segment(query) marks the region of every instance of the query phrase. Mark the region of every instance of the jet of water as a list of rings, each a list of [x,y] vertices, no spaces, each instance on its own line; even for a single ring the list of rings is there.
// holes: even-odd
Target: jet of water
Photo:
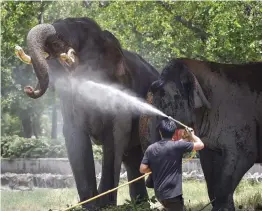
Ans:
[[[111,85],[102,84],[91,81],[86,81],[77,85],[78,87],[78,93],[83,96],[88,105],[86,106],[98,109],[104,112],[117,113],[126,112],[130,112],[144,114],[153,114],[162,116],[167,117],[164,113],[146,102],[142,99],[137,97],[132,93],[124,90],[120,90],[118,87],[114,87]]]
[[[77,91],[82,100],[84,98],[84,106],[90,111],[96,112],[99,111],[103,113],[116,114],[131,112],[133,113],[140,114],[157,115],[165,117],[172,121],[173,121],[187,128],[187,126],[175,119],[170,116],[168,116],[161,111],[146,102],[142,99],[137,97],[132,92],[128,91],[123,88],[105,84],[99,83],[92,81],[84,81],[84,82],[71,78],[70,77],[69,81],[60,80],[60,82],[57,88],[61,91],[70,93],[72,89]],[[68,89],[68,85],[71,87]],[[66,84],[68,82],[71,84]]]

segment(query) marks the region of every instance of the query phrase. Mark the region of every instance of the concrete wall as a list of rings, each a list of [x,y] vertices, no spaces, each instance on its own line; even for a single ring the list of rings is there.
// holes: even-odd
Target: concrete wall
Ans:
[[[7,159],[1,159],[1,174],[9,172],[10,173],[23,174],[27,173],[36,174],[46,173],[66,175],[72,174],[71,168],[67,158],[41,158],[37,159],[15,159],[11,160]],[[183,165],[183,171],[186,172],[190,172],[195,170],[202,173],[202,169],[200,163],[198,159],[192,159],[192,160],[184,164]],[[262,164],[255,164],[248,172],[252,174],[257,173],[262,174]],[[96,172],[97,174],[101,172],[101,161],[95,161]],[[122,172],[126,170],[122,167]]]
[[[68,175],[72,174],[71,167],[69,162],[67,158],[50,158],[28,159],[24,159],[20,158],[16,159],[3,159],[2,157],[1,162],[1,173],[10,173],[23,174],[28,173],[35,174],[48,173],[55,174]],[[95,165],[96,171],[97,174],[101,172],[102,166],[102,165],[101,161],[95,161]],[[122,166],[122,171],[124,171],[124,169]]]

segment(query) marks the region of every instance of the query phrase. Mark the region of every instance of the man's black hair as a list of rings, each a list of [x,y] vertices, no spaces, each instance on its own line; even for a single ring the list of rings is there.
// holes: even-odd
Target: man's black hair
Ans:
[[[175,122],[168,119],[169,118],[165,118],[158,124],[157,128],[161,133],[163,138],[166,139],[171,139],[177,127]]]

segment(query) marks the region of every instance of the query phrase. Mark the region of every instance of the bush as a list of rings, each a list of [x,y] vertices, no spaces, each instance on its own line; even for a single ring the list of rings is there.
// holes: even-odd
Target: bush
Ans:
[[[1,136],[1,157],[6,158],[67,158],[67,151],[66,151],[64,139],[62,138],[55,140],[46,137],[32,138],[25,138],[15,135],[11,136]],[[93,145],[93,152],[95,160],[101,160],[102,156],[102,150],[101,146]]]
[[[5,136],[1,137],[1,157],[6,158],[31,158],[50,157],[55,158],[59,157],[60,158],[67,157],[66,149],[65,148],[64,141],[60,140],[52,140],[48,138],[44,137],[36,138],[25,138],[16,135],[12,136]]]
[[[21,124],[19,118],[16,116],[11,115],[11,114],[6,112],[2,112],[1,119],[1,133],[3,134],[10,135],[8,134],[17,135],[21,135],[22,133],[21,128]]]
[[[102,160],[102,153],[103,155],[102,147],[98,145],[94,145],[93,143],[92,147],[95,161],[96,160]]]
[[[159,209],[157,208],[151,209],[150,207],[150,203],[153,204],[157,203],[156,197],[154,195],[152,198],[148,199],[149,200],[144,202],[138,203],[137,204],[135,199],[134,201],[126,200],[126,201],[123,205],[117,206],[110,206],[106,208],[104,208],[100,211],[124,211],[122,210],[129,211],[159,211]],[[69,211],[88,211],[85,209],[80,207],[80,206],[75,208],[74,208]],[[72,206],[67,204],[68,208]],[[48,211],[52,211],[51,209]]]
[[[187,159],[191,158],[192,155],[192,152],[186,152],[188,153],[184,153],[183,158],[183,159]],[[193,159],[198,158],[199,158],[199,151],[197,151],[195,155],[192,157]]]

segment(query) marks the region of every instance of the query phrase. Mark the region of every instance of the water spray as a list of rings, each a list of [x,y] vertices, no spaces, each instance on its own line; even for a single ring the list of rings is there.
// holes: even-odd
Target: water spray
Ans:
[[[177,123],[184,127],[186,128],[184,129],[186,129],[190,128],[186,125],[175,119],[170,116],[167,116],[168,119]]]
[[[168,116],[150,104],[139,98],[134,95],[134,93],[128,92],[121,90],[116,87],[92,81],[87,81],[80,83],[71,77],[70,82],[73,84],[78,84],[78,94],[82,96],[85,102],[89,107],[89,109],[93,108],[94,110],[97,109],[106,113],[112,113],[117,114],[129,112],[139,113],[143,114],[152,115],[152,114],[157,115],[168,118],[169,120],[174,122],[182,126],[189,132],[190,130],[188,126],[170,116]]]

